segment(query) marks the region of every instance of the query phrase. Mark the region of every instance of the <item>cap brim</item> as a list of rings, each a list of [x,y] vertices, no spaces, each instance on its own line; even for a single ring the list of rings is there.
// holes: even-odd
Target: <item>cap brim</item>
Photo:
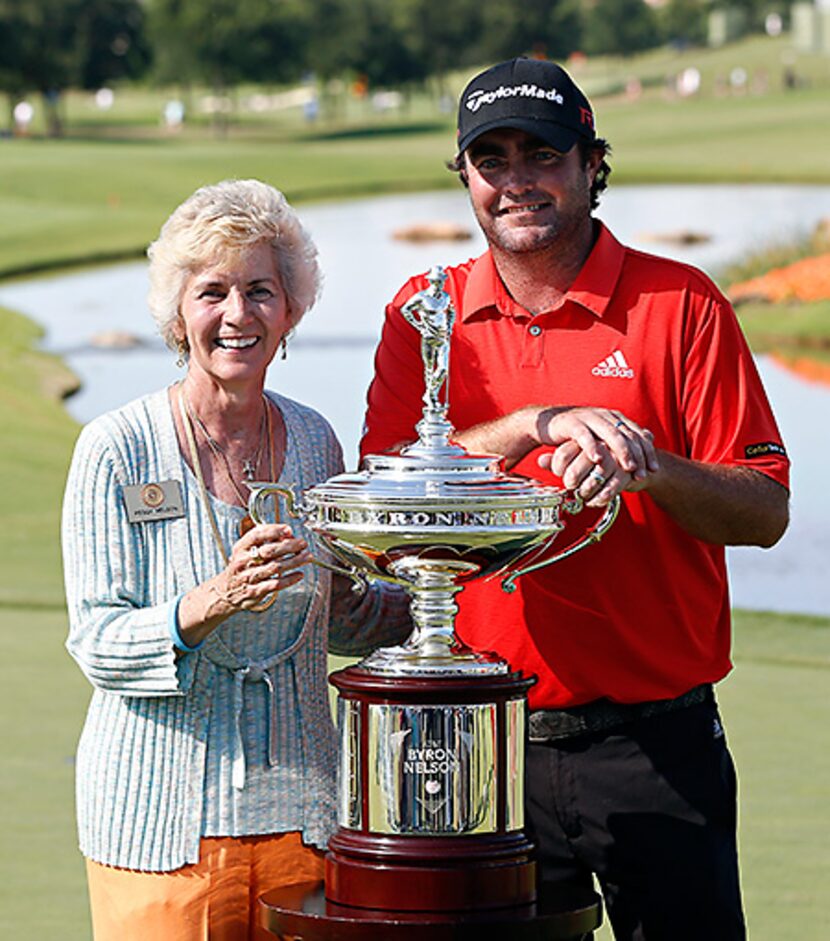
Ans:
[[[588,139],[573,129],[556,123],[537,119],[519,118],[502,118],[480,125],[458,140],[458,150],[461,154],[478,138],[489,131],[501,128],[509,128],[519,130],[539,138],[558,151],[564,153],[570,150],[580,137]]]

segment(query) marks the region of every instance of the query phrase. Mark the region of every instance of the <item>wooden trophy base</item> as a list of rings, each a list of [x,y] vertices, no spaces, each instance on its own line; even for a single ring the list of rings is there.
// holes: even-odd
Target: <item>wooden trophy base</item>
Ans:
[[[267,892],[259,899],[262,927],[287,941],[583,941],[602,923],[601,900],[592,890],[537,886],[533,846],[522,830],[525,693],[533,681],[514,674],[468,677],[385,676],[353,666],[330,677],[340,694],[341,762],[340,827],[329,843],[325,883],[308,883]],[[443,758],[459,749],[455,728],[472,729],[480,748],[472,779],[451,780],[442,792],[456,796],[459,815],[470,807],[482,806],[486,825],[450,832],[419,832],[418,827],[433,818],[418,815],[431,792],[428,780],[446,780],[428,769],[421,775],[417,761],[411,774],[395,738],[422,743],[436,737]],[[476,728],[467,723],[467,708],[486,720]],[[456,817],[441,817],[442,825],[452,825]],[[389,787],[396,800],[386,800]]]
[[[536,902],[530,905],[465,912],[401,912],[351,908],[326,900],[322,882],[287,887],[266,893],[259,899],[261,924],[266,930],[287,940],[300,938],[304,941],[507,941],[582,941],[598,928],[602,920],[601,899],[589,889],[577,892],[541,886]]]
[[[536,898],[536,868],[532,855],[534,845],[521,833],[485,837],[369,837],[340,829],[331,840],[326,860],[326,896],[331,902],[358,908],[403,911],[457,912],[531,904]]]

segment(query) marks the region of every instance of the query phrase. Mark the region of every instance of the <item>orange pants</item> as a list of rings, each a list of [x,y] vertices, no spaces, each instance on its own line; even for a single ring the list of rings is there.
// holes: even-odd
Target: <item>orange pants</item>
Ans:
[[[169,872],[144,872],[111,867],[87,860],[87,871],[94,941],[275,941],[274,936],[259,926],[258,896],[276,887],[323,879],[324,853],[303,844],[297,832],[267,836],[204,838],[200,842],[200,862]]]

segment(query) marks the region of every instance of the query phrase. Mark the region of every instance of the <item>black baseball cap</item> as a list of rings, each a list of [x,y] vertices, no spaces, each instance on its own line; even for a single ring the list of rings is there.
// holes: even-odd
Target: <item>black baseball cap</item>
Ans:
[[[560,152],[568,152],[580,137],[589,141],[596,139],[593,110],[588,100],[564,69],[550,61],[520,57],[495,65],[472,79],[463,91],[459,102],[458,123],[458,152],[462,153],[478,136],[492,129],[503,127],[518,129],[538,137]]]

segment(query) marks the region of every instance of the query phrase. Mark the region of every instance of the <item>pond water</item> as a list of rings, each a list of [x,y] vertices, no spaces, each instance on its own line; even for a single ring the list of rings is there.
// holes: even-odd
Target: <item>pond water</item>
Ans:
[[[330,419],[344,445],[347,467],[355,464],[366,389],[372,375],[372,354],[382,322],[383,306],[407,277],[436,263],[451,264],[482,252],[484,245],[472,221],[465,194],[455,191],[376,198],[332,205],[301,207],[301,216],[316,240],[326,278],[323,299],[301,324],[285,362],[276,359],[269,373],[267,385],[317,408]],[[0,304],[20,311],[46,328],[45,348],[62,356],[83,382],[83,389],[67,403],[68,411],[81,422],[178,378],[173,355],[160,342],[146,308],[147,278],[143,262],[0,285]],[[830,217],[830,187],[797,186],[636,186],[608,190],[597,213],[623,242],[693,263],[717,279],[718,271],[750,252],[808,233],[822,217]],[[830,580],[825,576],[830,552],[830,495],[821,478],[830,455],[830,441],[805,416],[830,413],[830,389],[803,381],[762,357],[759,364],[793,460],[793,520],[787,535],[773,551],[730,549],[733,601],[743,607],[830,615]],[[405,225],[439,221],[468,226],[472,238],[456,242],[413,243],[392,239],[392,231]],[[122,352],[91,347],[90,338],[105,330],[124,330],[141,337],[142,345]],[[706,236],[705,240],[687,245],[671,238],[681,231]]]

